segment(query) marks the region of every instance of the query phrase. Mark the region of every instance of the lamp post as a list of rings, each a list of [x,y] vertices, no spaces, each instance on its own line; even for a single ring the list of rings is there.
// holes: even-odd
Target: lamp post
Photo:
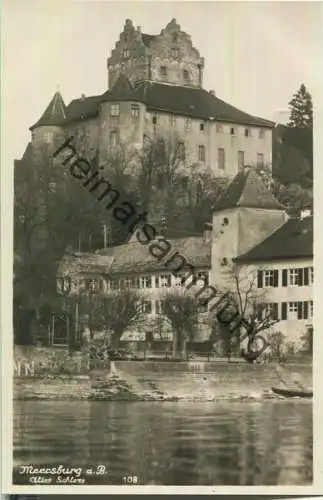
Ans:
[[[90,338],[92,341],[93,337],[93,333],[92,316],[92,304],[93,296],[96,290],[96,282],[93,278],[92,281],[91,279],[88,286],[89,298],[89,324]]]

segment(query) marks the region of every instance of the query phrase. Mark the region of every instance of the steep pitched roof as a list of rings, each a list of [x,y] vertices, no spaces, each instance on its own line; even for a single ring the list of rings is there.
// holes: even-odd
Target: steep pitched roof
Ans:
[[[48,125],[52,125],[57,126],[62,125],[66,119],[66,107],[63,99],[60,93],[57,91],[50,102],[45,111],[41,117],[30,129],[30,131],[40,126]]]
[[[151,35],[143,33],[142,32],[141,39],[142,37],[142,41],[146,47],[149,47],[150,43],[154,40],[156,39],[157,35]]]
[[[313,217],[307,217],[302,220],[298,219],[290,219],[269,237],[249,251],[235,259],[239,262],[247,262],[267,260],[282,259],[311,258],[313,255]]]
[[[78,121],[82,119],[86,119],[95,117],[98,115],[100,102],[102,101],[102,95],[94,95],[96,96],[84,97],[72,100],[69,104],[66,109],[67,119],[69,121]]]
[[[136,93],[134,88],[127,77],[121,73],[119,76],[112,89],[104,93],[100,101],[119,100],[138,100],[138,97]]]
[[[216,211],[237,207],[272,209],[283,209],[282,205],[278,202],[260,178],[255,169],[250,168],[246,168],[237,174],[230,184],[227,190],[220,200],[216,207]]]

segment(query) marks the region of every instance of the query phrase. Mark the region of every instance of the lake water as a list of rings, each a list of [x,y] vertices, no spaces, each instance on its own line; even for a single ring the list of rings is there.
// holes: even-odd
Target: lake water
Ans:
[[[290,402],[286,401],[247,403],[121,402],[15,401],[14,432],[14,466],[28,465],[39,466],[57,464],[68,466],[96,467],[101,464],[107,468],[107,474],[93,478],[94,484],[120,484],[133,481],[138,484],[177,485],[302,485],[312,483],[312,404],[300,401]],[[24,476],[14,473],[14,482],[21,483]]]

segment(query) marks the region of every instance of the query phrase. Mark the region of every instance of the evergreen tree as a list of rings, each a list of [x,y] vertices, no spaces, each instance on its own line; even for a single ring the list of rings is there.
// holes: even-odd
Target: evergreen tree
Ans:
[[[312,98],[310,94],[303,83],[300,88],[294,95],[290,102],[289,101],[290,115],[288,124],[288,127],[297,128],[312,128],[313,122],[313,109]]]

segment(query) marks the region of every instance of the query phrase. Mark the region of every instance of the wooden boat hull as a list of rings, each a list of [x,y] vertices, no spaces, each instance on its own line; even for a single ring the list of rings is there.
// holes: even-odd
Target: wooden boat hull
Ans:
[[[311,398],[313,397],[313,391],[305,391],[289,389],[278,388],[272,387],[272,391],[276,394],[277,394],[281,396],[292,398],[292,397]]]

